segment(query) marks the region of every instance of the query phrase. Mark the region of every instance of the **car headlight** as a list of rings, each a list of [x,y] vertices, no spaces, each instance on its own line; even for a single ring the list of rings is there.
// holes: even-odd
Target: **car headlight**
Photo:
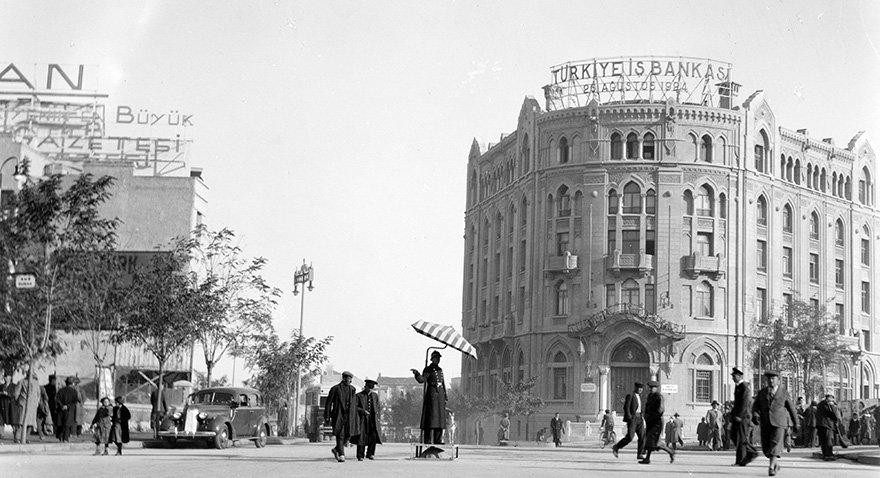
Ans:
[[[206,414],[208,413],[202,412],[197,415],[197,417],[198,419],[203,420],[207,419],[208,415]]]
[[[172,418],[176,420],[180,419],[182,415],[181,414],[180,412],[175,412],[172,416]]]

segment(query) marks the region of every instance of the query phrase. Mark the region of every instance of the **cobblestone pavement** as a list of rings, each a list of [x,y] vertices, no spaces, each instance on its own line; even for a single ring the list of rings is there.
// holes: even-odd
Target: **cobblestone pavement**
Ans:
[[[767,476],[767,460],[761,457],[748,467],[730,467],[734,457],[731,452],[680,452],[674,464],[669,464],[666,454],[657,452],[651,465],[639,465],[632,450],[623,449],[618,460],[607,450],[567,448],[553,449],[462,447],[459,459],[452,461],[409,460],[410,446],[403,444],[387,444],[378,446],[376,461],[357,462],[354,458],[354,448],[347,449],[348,462],[335,463],[328,444],[302,444],[270,446],[259,450],[248,442],[227,450],[201,449],[126,449],[123,456],[91,456],[90,451],[81,449],[56,452],[0,455],[0,476],[7,477],[87,476],[92,477],[111,477],[148,476],[153,478],[170,477],[223,476],[227,477],[328,476],[342,472],[349,476],[392,477],[418,476],[467,478],[472,477],[534,477],[587,474],[591,476],[642,477],[649,469],[652,477],[679,477],[685,475],[738,477],[743,476]],[[826,462],[812,458],[811,451],[796,451],[783,457],[779,477],[878,477],[877,467],[846,461]]]

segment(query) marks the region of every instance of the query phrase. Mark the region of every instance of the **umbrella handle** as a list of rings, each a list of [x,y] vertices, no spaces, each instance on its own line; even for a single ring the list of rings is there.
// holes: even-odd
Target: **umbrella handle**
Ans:
[[[439,350],[445,349],[449,346],[445,343],[443,347],[428,347],[426,350],[425,367],[427,367],[429,359],[429,353],[432,349]]]

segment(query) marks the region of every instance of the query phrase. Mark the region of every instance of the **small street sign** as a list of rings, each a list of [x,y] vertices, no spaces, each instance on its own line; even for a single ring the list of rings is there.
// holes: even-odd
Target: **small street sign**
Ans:
[[[36,287],[36,277],[32,274],[19,274],[15,276],[15,285],[17,289],[31,289]]]
[[[596,392],[597,388],[595,383],[582,383],[580,387],[581,391],[587,393]]]
[[[661,384],[661,393],[668,394],[673,394],[678,393],[678,385],[676,384]]]

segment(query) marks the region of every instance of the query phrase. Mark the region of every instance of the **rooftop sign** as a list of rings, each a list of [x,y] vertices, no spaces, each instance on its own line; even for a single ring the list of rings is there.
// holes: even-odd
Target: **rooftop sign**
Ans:
[[[672,99],[679,103],[696,104],[720,107],[729,107],[732,88],[735,94],[736,85],[731,88],[731,64],[702,58],[648,56],[644,57],[623,57],[594,59],[569,62],[551,67],[551,83],[544,87],[547,110],[555,110],[583,106],[595,99],[598,103],[643,101],[656,102]]]

